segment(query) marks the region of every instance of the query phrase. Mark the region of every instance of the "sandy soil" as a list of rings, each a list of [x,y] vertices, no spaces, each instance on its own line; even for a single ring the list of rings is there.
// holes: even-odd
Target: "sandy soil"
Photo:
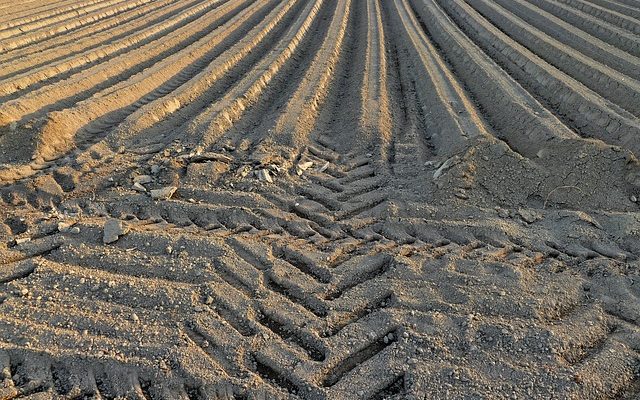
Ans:
[[[0,399],[638,399],[640,395],[640,162],[640,2],[633,0],[52,0],[0,1]]]

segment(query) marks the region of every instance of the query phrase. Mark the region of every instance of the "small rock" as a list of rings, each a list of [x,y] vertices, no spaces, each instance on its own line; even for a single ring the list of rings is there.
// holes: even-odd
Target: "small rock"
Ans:
[[[205,304],[209,305],[213,303],[214,299],[210,296],[206,296],[208,297],[205,300]]]
[[[267,167],[268,169],[276,175],[282,172],[282,168],[278,165],[274,164],[269,164]]]
[[[296,174],[300,176],[301,175],[308,169],[312,167],[314,163],[312,162],[314,161],[306,161],[308,162],[303,162],[298,164],[296,167]]]
[[[158,165],[152,165],[151,168],[151,173],[154,175],[158,174],[160,171],[161,167]]]
[[[433,179],[436,180],[446,172],[446,171],[454,166],[460,162],[460,160],[458,156],[453,156],[445,161],[434,173],[433,175]]]
[[[212,152],[202,152],[204,153],[194,155],[190,159],[191,162],[195,162],[216,161],[225,163],[230,164],[233,160],[232,158],[226,155],[218,153]]]
[[[165,250],[167,254],[172,254],[173,250],[172,246],[167,246]]]
[[[133,189],[139,192],[146,192],[146,188],[141,184],[137,182],[132,185],[132,187]]]
[[[60,221],[62,222],[58,222],[57,227],[58,231],[64,233],[69,232],[71,228],[75,223],[76,222],[68,222]]]
[[[173,186],[167,186],[169,187],[164,187],[159,189],[155,189],[151,190],[151,196],[153,199],[160,200],[166,200],[170,199],[177,189],[177,187]]]
[[[150,175],[138,175],[140,176],[135,176],[133,179],[134,184],[136,184],[136,183],[141,185],[150,183],[154,180],[153,179]],[[153,171],[153,166],[152,169]]]
[[[237,175],[241,177],[242,178],[246,177],[251,171],[251,167],[247,165],[244,165],[237,170]]]
[[[138,322],[139,320],[139,316],[138,318],[137,314],[133,313],[131,317],[133,318],[131,319],[135,322]]]
[[[465,200],[469,198],[469,197],[463,189],[457,190],[454,194],[457,198]]]
[[[103,238],[103,242],[106,244],[112,243],[118,240],[119,237],[127,233],[128,229],[124,223],[120,220],[111,218],[105,223],[104,227]]]
[[[541,219],[541,215],[538,213],[534,211],[522,209],[520,209],[519,211],[518,209],[518,214],[524,222],[531,224]]]
[[[261,169],[256,171],[256,175],[259,181],[265,181],[271,183],[273,183],[273,180],[268,170],[264,169]]]
[[[21,296],[26,297],[29,295],[29,290],[25,288],[24,288],[20,290],[19,293]]]
[[[330,164],[331,163],[327,162],[317,171],[321,172],[325,172],[323,171],[327,170],[330,165]]]
[[[638,200],[636,196],[635,195],[631,195],[630,197],[630,201],[636,203]]]
[[[31,241],[31,238],[16,238],[15,241],[16,245],[19,245]]]
[[[80,233],[80,228],[78,227],[74,227],[70,228],[68,232],[72,234],[76,234]]]

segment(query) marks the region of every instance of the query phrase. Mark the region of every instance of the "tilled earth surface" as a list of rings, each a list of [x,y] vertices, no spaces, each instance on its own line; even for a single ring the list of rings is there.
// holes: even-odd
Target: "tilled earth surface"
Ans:
[[[0,1],[0,399],[553,399],[638,399],[640,395],[640,161],[640,2],[633,0],[53,0]]]

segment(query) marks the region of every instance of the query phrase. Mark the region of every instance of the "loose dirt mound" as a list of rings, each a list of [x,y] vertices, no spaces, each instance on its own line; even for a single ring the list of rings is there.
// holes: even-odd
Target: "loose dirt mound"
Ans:
[[[264,399],[271,398],[332,399],[491,398],[634,399],[640,396],[640,214],[640,4],[633,0],[27,0],[22,3],[0,2],[0,398]]]

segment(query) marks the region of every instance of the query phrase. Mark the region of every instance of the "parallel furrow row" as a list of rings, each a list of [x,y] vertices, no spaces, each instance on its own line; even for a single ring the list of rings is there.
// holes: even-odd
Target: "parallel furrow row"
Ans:
[[[115,5],[98,10],[76,19],[72,17],[71,21],[63,22],[44,27],[43,30],[25,34],[12,38],[7,38],[0,41],[0,50],[7,51],[22,47],[35,42],[44,40],[44,39],[71,31],[83,26],[108,17],[109,17],[143,5],[153,0],[138,0],[130,2],[128,1],[124,2],[120,0],[113,0]]]
[[[554,0],[526,0],[530,3],[562,19],[568,23],[608,43],[637,57],[640,57],[640,38],[636,35],[605,22],[599,20],[590,15],[560,3]]]
[[[97,93],[93,94],[115,78],[119,78],[118,73],[136,72],[142,67],[137,59],[128,57],[126,53],[106,63],[98,65],[72,77],[73,84],[67,80],[60,82],[65,83],[63,91],[59,85],[43,88],[27,96],[5,105],[7,121],[22,117],[28,106],[38,107],[40,98],[45,97],[50,98],[55,92],[58,98],[88,89],[93,96],[77,103],[70,109],[49,113],[47,121],[38,136],[38,146],[35,150],[37,155],[46,159],[54,158],[73,146],[72,141],[81,129],[89,134],[93,132],[102,132],[135,111],[144,104],[169,93],[200,72],[229,45],[230,40],[237,38],[251,21],[264,15],[266,2],[258,2],[242,10],[246,2],[232,0],[212,12],[217,18],[199,23],[218,28],[210,31],[205,27],[187,25],[177,31],[173,39],[178,46],[186,40],[187,47],[180,46],[180,51],[153,64],[153,68],[149,68]],[[143,47],[152,58],[146,63],[152,63],[160,56],[172,51],[153,42]],[[204,28],[199,36],[193,37],[193,28]],[[174,102],[170,102],[164,107],[178,109]]]
[[[545,62],[539,57],[491,25],[471,7],[459,1],[441,2],[442,6],[470,37],[520,83],[545,104],[549,104],[551,110],[558,109],[557,116],[568,120],[567,124],[576,128],[588,135],[616,145],[627,147],[630,140],[640,134],[640,121],[621,108],[607,102],[587,87]],[[633,103],[633,98],[639,96],[635,89],[631,98],[627,97],[628,103]],[[640,149],[629,146],[635,154],[640,154]]]
[[[471,5],[498,28],[552,65],[561,70],[598,94],[636,116],[640,116],[640,83],[605,66],[595,62],[590,58],[572,50],[559,41],[542,33],[500,7],[485,0],[468,0],[467,2]]]
[[[16,26],[40,20],[46,18],[50,18],[69,11],[83,8],[89,5],[98,4],[106,0],[87,0],[79,2],[72,0],[63,0],[47,2],[41,6],[34,4],[41,0],[28,0],[21,3],[22,9],[16,9],[14,3],[0,5],[1,9],[5,10],[1,18],[2,24],[0,24],[0,29],[4,30]],[[13,8],[13,10],[6,10],[8,8]]]
[[[193,1],[186,4],[178,3],[172,0],[165,0],[155,9],[148,4],[127,14],[120,30],[115,29],[95,35],[88,40],[76,42],[71,46],[64,46],[65,54],[60,55],[60,48],[47,50],[40,52],[37,58],[18,59],[14,62],[6,62],[2,72],[4,80],[3,89],[0,90],[5,95],[29,87],[33,82],[37,82],[68,71],[89,63],[104,62],[103,58],[108,58],[118,51],[125,49],[140,40],[148,38],[163,31],[162,27],[171,27],[194,14]],[[107,44],[97,47],[100,43],[104,43],[106,38],[115,39],[121,39],[123,43],[118,45],[112,44]],[[150,21],[166,21],[145,28]],[[129,36],[118,35],[119,31],[124,34],[133,32],[137,32]],[[173,20],[172,16],[179,16]]]
[[[608,66],[636,80],[640,80],[640,72],[637,67],[640,62],[638,58],[607,43],[581,30],[548,12],[522,0],[497,0],[499,4],[530,25],[552,37],[558,38],[565,44],[600,63]]]
[[[0,59],[3,63],[12,64],[23,62],[28,63],[34,63],[29,56],[46,52],[44,55],[51,53],[61,49],[70,49],[57,55],[59,59],[68,56],[73,55],[73,49],[84,48],[80,46],[84,43],[92,43],[93,37],[99,43],[106,43],[105,36],[112,32],[116,32],[112,37],[114,40],[127,35],[118,34],[117,32],[129,32],[132,29],[127,29],[127,24],[132,23],[134,28],[140,23],[144,26],[149,26],[159,21],[154,19],[146,20],[138,12],[155,8],[154,13],[163,10],[162,4],[164,1],[159,2],[160,6],[156,9],[154,3],[148,4],[104,19],[72,31],[65,34],[51,37],[47,39],[0,55]]]

